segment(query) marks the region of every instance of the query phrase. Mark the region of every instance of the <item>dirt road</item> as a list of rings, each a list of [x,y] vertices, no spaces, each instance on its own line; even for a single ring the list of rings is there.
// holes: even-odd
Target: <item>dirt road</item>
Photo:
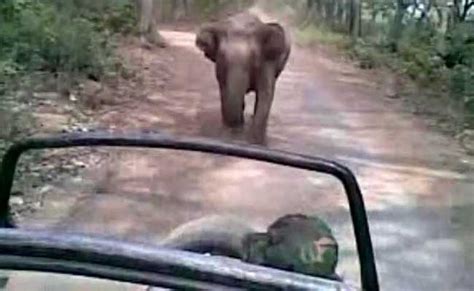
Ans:
[[[278,84],[275,101],[269,124],[269,147],[332,158],[346,164],[355,171],[365,196],[376,255],[382,290],[474,290],[472,251],[472,210],[474,206],[472,162],[453,141],[427,128],[425,122],[408,112],[399,101],[385,98],[383,85],[373,73],[360,71],[351,65],[317,52],[294,48],[289,63]],[[336,180],[324,176],[247,161],[206,155],[158,151],[114,150],[87,170],[87,175],[69,183],[63,191],[49,196],[43,210],[31,217],[30,222],[41,220],[46,221],[59,230],[71,230],[123,236],[135,239],[155,240],[179,223],[210,213],[231,213],[245,218],[259,227],[263,227],[280,215],[292,212],[318,213],[330,222],[341,244],[342,254],[339,272],[349,280],[358,282],[358,269],[346,201]],[[97,120],[100,125],[107,128],[161,130],[178,134],[196,135],[238,141],[243,139],[231,135],[221,126],[217,85],[212,66],[194,47],[194,34],[187,32],[163,31],[171,47],[164,50],[146,51],[133,44],[125,49],[130,59],[143,67],[144,75],[142,96],[103,112]],[[251,117],[251,96],[247,106],[247,119]]]

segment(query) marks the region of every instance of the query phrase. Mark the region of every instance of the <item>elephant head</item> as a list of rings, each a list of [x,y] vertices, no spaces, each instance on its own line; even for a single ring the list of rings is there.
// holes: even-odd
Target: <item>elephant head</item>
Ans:
[[[254,126],[260,131],[264,131],[273,99],[274,87],[276,80],[286,64],[290,51],[288,36],[282,26],[277,23],[263,23],[257,17],[247,14],[236,16],[225,21],[211,23],[203,26],[197,34],[196,45],[208,59],[215,63],[215,71],[220,90],[222,115],[224,123],[231,127],[238,127],[243,125],[244,98],[246,93],[256,91],[257,100],[254,112]]]

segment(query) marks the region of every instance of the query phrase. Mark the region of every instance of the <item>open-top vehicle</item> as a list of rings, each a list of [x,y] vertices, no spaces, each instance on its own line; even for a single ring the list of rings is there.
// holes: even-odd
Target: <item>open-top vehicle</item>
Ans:
[[[10,147],[4,155],[0,171],[0,269],[18,271],[33,271],[77,275],[172,289],[200,290],[247,289],[265,290],[269,289],[302,290],[353,290],[354,287],[341,281],[322,278],[246,263],[236,259],[201,254],[149,244],[127,242],[75,234],[61,234],[44,231],[28,231],[17,228],[11,218],[9,204],[16,166],[22,153],[32,150],[78,147],[139,147],[202,152],[248,159],[323,173],[336,177],[343,185],[348,199],[359,259],[362,290],[379,290],[373,250],[363,198],[357,180],[349,169],[333,161],[310,156],[280,151],[270,150],[265,147],[230,144],[202,138],[176,137],[160,134],[75,133],[55,136],[30,138],[16,143]]]

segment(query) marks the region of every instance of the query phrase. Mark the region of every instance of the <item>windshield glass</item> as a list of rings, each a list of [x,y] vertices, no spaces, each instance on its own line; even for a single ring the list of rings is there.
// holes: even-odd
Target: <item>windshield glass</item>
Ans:
[[[309,271],[307,267],[284,268],[281,255],[292,251],[295,246],[303,246],[308,243],[315,243],[314,249],[322,255],[337,245],[337,249],[327,264],[337,266],[337,274],[355,282],[359,279],[359,269],[351,220],[349,214],[346,195],[340,181],[329,175],[239,158],[181,151],[105,148],[79,148],[45,151],[45,156],[39,159],[47,159],[47,164],[40,161],[32,166],[21,162],[18,168],[25,171],[16,182],[11,200],[16,222],[24,229],[49,229],[58,232],[74,232],[146,242],[173,248],[192,245],[191,241],[205,240],[219,242],[223,249],[231,248],[234,252],[222,252],[217,246],[215,255],[223,255],[245,260],[251,263],[263,263],[254,251],[256,244],[246,245],[242,241],[254,240],[254,235],[269,234],[271,226],[279,219],[288,215],[307,215],[316,217],[315,234],[311,234],[303,227],[280,231],[287,242],[281,245],[272,244],[275,254],[265,260],[274,260],[273,266],[285,269],[333,279],[333,268]],[[203,249],[204,253],[213,253],[213,249]],[[33,156],[26,154],[23,161],[29,160]],[[300,256],[298,248],[292,256]],[[301,241],[293,244],[294,239]]]
[[[124,133],[138,138],[147,133],[171,134],[180,138],[190,137],[322,157],[349,167],[360,184],[371,232],[353,230],[347,199],[341,183],[331,176],[253,161],[194,152],[103,147],[31,151],[20,159],[9,208],[0,202],[0,215],[9,213],[20,228],[92,234],[233,257],[251,263],[360,285],[369,278],[358,272],[370,264],[359,264],[355,240],[372,240],[382,290],[474,290],[474,157],[474,0],[167,0],[0,0],[0,156],[16,141],[39,135]],[[0,174],[0,192],[7,187],[9,160]],[[198,228],[204,238],[188,234]],[[208,238],[219,237],[218,244]]]

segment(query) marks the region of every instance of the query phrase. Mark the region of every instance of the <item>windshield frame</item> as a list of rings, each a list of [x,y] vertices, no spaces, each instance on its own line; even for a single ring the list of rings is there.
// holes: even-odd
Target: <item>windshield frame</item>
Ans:
[[[327,174],[334,176],[343,184],[349,204],[350,211],[359,259],[362,288],[368,290],[378,290],[379,288],[373,249],[365,207],[360,187],[353,173],[345,166],[331,160],[283,151],[269,149],[262,146],[226,143],[211,139],[194,137],[180,137],[159,133],[129,132],[125,133],[93,132],[91,133],[71,133],[40,137],[31,137],[13,144],[4,155],[0,170],[0,227],[13,228],[15,227],[10,215],[9,203],[16,167],[20,157],[23,153],[32,150],[66,148],[77,147],[128,147],[151,148],[191,151],[237,157],[260,161]],[[0,239],[5,234],[0,231]]]
[[[37,231],[13,229],[0,229],[0,269],[23,271],[37,271],[84,276],[123,282],[182,290],[220,290],[224,287],[228,288],[261,290],[274,289],[307,290],[356,290],[357,288],[343,283],[326,279],[244,263],[239,260],[224,257],[210,256],[166,248],[149,244],[139,243],[79,234],[61,234],[45,231]]]

